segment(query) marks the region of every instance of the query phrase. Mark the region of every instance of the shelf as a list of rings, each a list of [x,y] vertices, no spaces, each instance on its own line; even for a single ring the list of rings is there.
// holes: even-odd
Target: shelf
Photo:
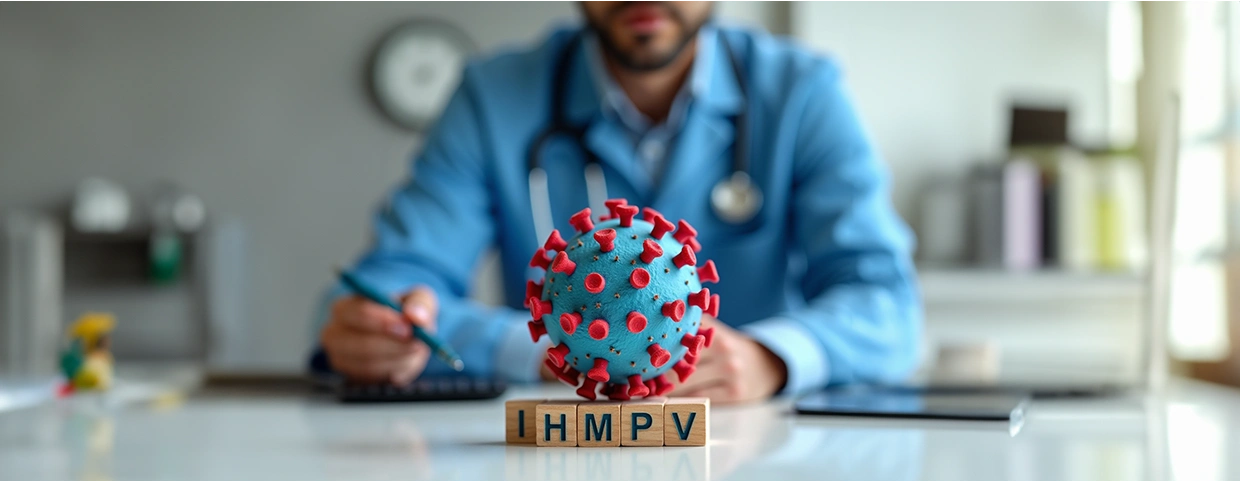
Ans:
[[[122,243],[147,244],[154,238],[154,232],[148,229],[130,229],[114,232],[82,232],[71,228],[65,231],[65,242],[70,244],[87,243]],[[195,237],[195,233],[176,232],[175,234],[185,243],[192,243]]]
[[[925,340],[931,357],[943,346],[990,346],[998,352],[997,379],[1014,383],[1031,381],[1058,382],[1081,379],[1116,383],[1134,379],[1140,370],[1146,284],[1145,275],[1136,273],[1079,272],[1055,269],[1021,272],[992,269],[921,266],[918,273],[925,306]]]
[[[1077,272],[1064,270],[1041,270],[1025,272],[1017,272],[994,269],[923,267],[917,271],[924,299],[929,303],[940,302],[980,302],[984,303],[1023,302],[1086,301],[1102,302],[1140,299],[1144,294],[1146,280],[1143,274],[1135,273]]]

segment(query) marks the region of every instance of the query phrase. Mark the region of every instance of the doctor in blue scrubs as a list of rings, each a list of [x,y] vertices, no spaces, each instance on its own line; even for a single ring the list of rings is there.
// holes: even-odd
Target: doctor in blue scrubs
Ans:
[[[744,402],[850,382],[893,382],[914,369],[921,335],[921,308],[911,259],[912,235],[890,205],[887,174],[846,93],[839,67],[830,59],[763,32],[720,27],[713,22],[710,2],[588,2],[580,5],[586,26],[556,30],[535,46],[504,51],[468,64],[460,85],[414,161],[411,177],[388,195],[373,219],[373,244],[352,267],[359,276],[403,301],[403,314],[335,289],[328,296],[319,336],[318,367],[361,380],[405,383],[421,375],[451,371],[410,335],[410,322],[435,331],[461,354],[470,374],[520,381],[539,380],[546,343],[532,344],[522,303],[525,282],[540,275],[527,262],[552,228],[571,233],[568,218],[586,205],[604,213],[603,198],[620,198],[693,223],[703,248],[699,258],[716,260],[721,281],[711,289],[723,299],[718,318],[703,321],[716,327],[716,344],[704,352],[695,375],[672,393],[677,396],[707,396],[718,402]],[[505,307],[488,307],[468,299],[468,288],[482,252],[497,247],[502,259]]]

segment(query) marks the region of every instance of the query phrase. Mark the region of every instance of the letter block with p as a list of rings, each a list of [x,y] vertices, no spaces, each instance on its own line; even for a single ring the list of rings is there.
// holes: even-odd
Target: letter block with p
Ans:
[[[621,446],[662,446],[664,442],[663,417],[663,406],[666,399],[658,398],[647,398],[649,399],[629,401],[621,405]]]

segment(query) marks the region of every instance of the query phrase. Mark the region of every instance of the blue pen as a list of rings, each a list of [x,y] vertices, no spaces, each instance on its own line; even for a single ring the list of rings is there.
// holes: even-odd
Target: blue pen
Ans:
[[[430,347],[437,357],[446,363],[456,371],[463,371],[464,363],[456,353],[446,344],[417,325],[413,325],[414,336]],[[403,315],[402,307],[356,277],[344,270],[340,270],[341,281],[350,289],[356,293],[370,300],[388,307]]]

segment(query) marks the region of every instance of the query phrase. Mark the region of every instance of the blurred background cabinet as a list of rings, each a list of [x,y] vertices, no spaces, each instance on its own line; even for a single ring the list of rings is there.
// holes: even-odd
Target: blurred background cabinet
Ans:
[[[925,303],[926,355],[930,366],[945,349],[987,349],[997,366],[989,367],[991,380],[1003,383],[1030,383],[1058,381],[1076,384],[1115,384],[1139,381],[1143,373],[1146,312],[1145,299],[1146,281],[1142,275],[1082,273],[1054,270],[1019,273],[997,270],[922,268],[919,273]]]
[[[119,232],[86,234],[69,227],[54,213],[32,211],[11,211],[0,217],[2,232],[0,259],[0,334],[4,349],[0,356],[1,373],[19,376],[54,376],[65,325],[85,312],[106,312],[116,315],[117,325],[110,342],[113,354],[120,362],[188,362],[226,369],[244,365],[237,352],[248,348],[244,290],[247,274],[244,231],[239,223],[227,220],[210,224],[193,234],[176,233],[181,249],[174,276],[159,278],[152,273],[152,251],[159,238],[140,225]]]

